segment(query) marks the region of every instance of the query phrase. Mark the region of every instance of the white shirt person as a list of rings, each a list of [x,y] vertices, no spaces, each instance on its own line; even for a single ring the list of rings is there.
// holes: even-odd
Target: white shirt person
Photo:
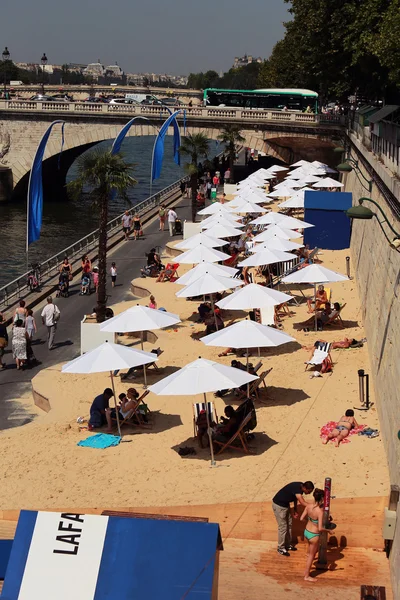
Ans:
[[[169,231],[171,238],[174,234],[175,228],[175,223],[177,218],[177,214],[171,207],[168,212],[168,219]]]
[[[48,349],[51,350],[54,348],[54,341],[57,324],[60,317],[60,311],[58,307],[53,304],[52,298],[50,295],[47,299],[47,304],[43,309],[41,315],[42,320],[43,324],[47,327],[48,337],[47,335],[48,343]]]

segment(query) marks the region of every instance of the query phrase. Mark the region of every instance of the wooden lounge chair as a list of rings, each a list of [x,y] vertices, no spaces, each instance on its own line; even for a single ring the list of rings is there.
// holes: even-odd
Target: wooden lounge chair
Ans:
[[[322,365],[323,361],[327,358],[330,362],[331,369],[333,369],[333,363],[330,351],[331,344],[327,342],[319,342],[317,347],[314,350],[313,355],[310,360],[306,362],[305,370],[307,370],[309,366],[318,366]]]
[[[194,437],[197,437],[197,420],[199,416],[201,411],[206,410],[206,406],[205,403],[193,403],[193,417]],[[213,401],[207,402],[207,407],[209,418],[210,423],[215,422],[213,423],[218,423],[218,417]]]
[[[151,412],[148,407],[144,402],[144,398],[151,392],[147,389],[137,401],[137,406],[128,413],[123,420],[120,420],[120,426],[124,425],[124,424],[142,427],[143,428],[152,428],[152,423],[150,422],[151,416]],[[145,406],[147,410],[146,414],[147,422],[145,419],[143,413],[140,412],[140,407],[141,403]],[[116,417],[112,419],[116,422]]]
[[[328,326],[337,325],[344,330],[345,326],[341,317],[341,313],[345,306],[346,306],[346,302],[342,305],[341,305],[340,309],[337,314],[331,317],[323,326],[324,328]]]
[[[262,402],[259,395],[259,389],[262,383],[267,391],[267,387],[265,381],[266,376],[273,370],[271,368],[267,370],[262,372],[257,380],[253,381],[249,386],[249,394],[250,398],[253,394],[258,401]],[[245,390],[238,390],[241,397],[247,398],[247,389]]]
[[[245,437],[244,431],[247,425],[252,418],[252,414],[250,412],[242,421],[238,430],[228,441],[224,442],[213,440],[213,444],[217,447],[220,446],[222,447],[216,452],[216,456],[222,453],[225,449],[230,448],[236,450],[242,451],[247,454],[250,453]]]

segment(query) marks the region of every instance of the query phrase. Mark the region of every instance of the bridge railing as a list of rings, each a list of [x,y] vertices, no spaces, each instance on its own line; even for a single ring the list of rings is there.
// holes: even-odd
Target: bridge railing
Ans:
[[[289,111],[248,109],[225,107],[213,107],[181,105],[168,107],[172,110],[184,109],[186,113],[186,118],[189,122],[193,119],[238,121],[245,122],[265,122],[270,121],[284,123],[309,124],[342,124],[343,117],[336,115],[328,115]],[[169,113],[167,107],[154,105],[141,105],[81,102],[44,102],[28,100],[0,100],[0,110],[35,112],[40,111],[46,113],[100,115],[112,115],[143,116],[157,118],[167,117]],[[183,120],[185,115],[179,114],[178,119]]]
[[[75,261],[80,257],[93,251],[96,247],[98,243],[99,229],[96,229],[73,244],[62,250],[40,263],[41,268],[42,286],[57,274],[64,258],[67,256],[72,264]],[[6,307],[13,298],[18,298],[22,297],[29,292],[28,279],[30,270],[0,288],[0,307]],[[181,181],[186,178],[181,178],[143,201],[128,209],[131,215],[136,214],[141,216],[148,211],[156,207],[173,192],[178,191]],[[109,221],[107,225],[107,236],[109,240],[121,227],[122,213],[120,215]]]

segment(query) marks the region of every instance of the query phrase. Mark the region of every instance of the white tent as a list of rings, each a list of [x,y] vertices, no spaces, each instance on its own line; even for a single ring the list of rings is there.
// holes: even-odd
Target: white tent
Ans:
[[[227,213],[223,215],[216,214],[208,217],[201,222],[201,229],[207,229],[207,226],[211,226],[217,224],[221,224],[236,227],[240,227],[244,226],[240,222],[241,218],[235,213],[231,212],[232,213]]]
[[[265,213],[266,209],[256,204],[246,201],[242,203],[241,202],[238,206],[237,204],[235,209],[234,209],[236,213],[245,214],[250,214]]]

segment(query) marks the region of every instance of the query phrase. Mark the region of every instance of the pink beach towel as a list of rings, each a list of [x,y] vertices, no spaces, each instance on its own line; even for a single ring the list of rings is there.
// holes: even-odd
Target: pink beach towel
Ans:
[[[337,422],[331,421],[325,425],[321,428],[320,433],[320,438],[326,438],[328,435],[330,433],[336,428]],[[341,444],[350,443],[350,441],[349,437],[358,433],[366,428],[366,425],[361,425],[358,427],[353,429],[349,431],[349,436],[342,440]],[[334,441],[334,438],[331,440],[329,441]]]

